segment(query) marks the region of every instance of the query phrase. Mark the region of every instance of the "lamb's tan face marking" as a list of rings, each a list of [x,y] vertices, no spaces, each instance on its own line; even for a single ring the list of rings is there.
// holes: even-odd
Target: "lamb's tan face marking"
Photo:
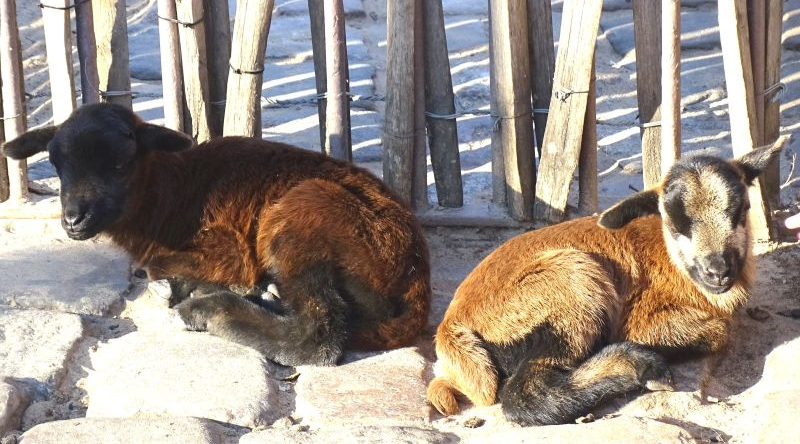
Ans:
[[[664,191],[659,204],[664,221],[665,237],[669,253],[675,263],[702,288],[711,293],[722,293],[730,289],[742,272],[749,250],[749,236],[745,226],[746,211],[749,206],[746,186],[741,172],[731,164],[712,158],[700,157],[679,168],[674,169],[665,180]]]

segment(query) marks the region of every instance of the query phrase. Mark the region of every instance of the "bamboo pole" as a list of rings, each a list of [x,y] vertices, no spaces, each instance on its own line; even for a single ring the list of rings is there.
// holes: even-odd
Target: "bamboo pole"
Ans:
[[[231,65],[228,82],[224,129],[224,135],[241,135],[261,138],[261,95],[265,54],[274,0],[241,0],[238,2],[234,28],[232,36]]]
[[[324,20],[326,51],[326,79],[327,89],[325,136],[324,152],[330,156],[348,161],[352,159],[351,135],[349,121],[350,112],[348,70],[343,0],[326,0],[324,4]]]
[[[209,86],[208,65],[205,36],[205,11],[202,0],[177,0],[176,5],[179,37],[184,89],[186,100],[186,105],[190,122],[184,124],[189,128],[189,133],[198,143],[211,139],[208,105],[209,101]]]
[[[719,24],[726,83],[729,100],[729,111],[733,152],[738,156],[748,153],[757,145],[758,135],[755,107],[755,96],[748,30],[746,0],[719,0]],[[751,209],[748,213],[748,221],[755,240],[766,241],[773,238],[775,233],[770,224],[770,212],[768,202],[758,181],[749,190]]]
[[[681,149],[681,87],[680,70],[681,64],[680,57],[681,53],[680,38],[680,0],[662,0],[662,18],[661,85],[662,109],[661,124],[661,175],[665,174],[680,155]]]
[[[597,156],[597,137],[596,104],[597,97],[595,63],[594,58],[592,61],[591,76],[587,100],[586,113],[580,151],[578,167],[579,173],[579,194],[578,211],[584,215],[590,215],[598,212],[598,179]]]
[[[534,218],[556,223],[564,218],[569,190],[574,172],[578,166],[585,122],[592,67],[602,5],[602,1],[590,2],[581,2],[577,0],[567,0],[564,5],[559,50],[556,60],[554,83],[554,98],[551,102],[548,124],[545,131],[542,154],[539,166],[537,189],[537,204]]]
[[[496,112],[494,128],[501,133],[499,140],[502,146],[506,189],[506,200],[510,214],[515,220],[530,220],[533,209],[534,188],[536,184],[533,129],[531,115],[531,89],[529,75],[529,57],[527,21],[527,10],[524,3],[501,0],[490,0],[491,18],[491,44],[492,48],[491,76],[497,80],[496,93],[492,98]],[[512,38],[516,35],[523,38]]]
[[[661,103],[662,99],[661,82],[661,55],[662,49],[661,34],[662,22],[660,5],[650,0],[633,0],[634,27],[636,51],[636,69],[637,93],[642,151],[643,175],[644,188],[648,188],[656,185],[660,181],[662,173],[661,166]]]
[[[125,0],[92,0],[93,6],[92,10],[97,48],[97,60],[100,95],[105,101],[132,108],[132,96],[130,78],[129,59]]]
[[[158,0],[159,33],[160,55],[162,78],[162,91],[165,122],[166,127],[179,131],[185,131],[184,117],[185,113],[183,85],[183,75],[180,60],[181,59],[177,25],[172,19],[176,19],[177,15],[175,0]]]
[[[92,2],[87,1],[75,3],[76,27],[76,40],[80,67],[81,81],[81,100],[83,104],[98,103],[101,99],[99,92],[99,79],[96,48],[97,48],[95,35]]]
[[[209,88],[209,98],[208,109],[210,133],[212,137],[221,136],[223,132],[226,92],[228,79],[231,44],[230,16],[228,2],[216,0],[204,0],[206,15],[206,35]]]
[[[326,113],[327,101],[325,97],[327,91],[326,66],[326,55],[325,32],[324,9],[323,0],[308,0],[312,45],[313,61],[315,72],[315,82],[318,99],[317,103],[320,138],[320,149],[324,154],[326,151]]]
[[[414,75],[414,151],[413,156],[414,162],[412,172],[412,207],[419,212],[430,208],[427,192],[427,149],[425,103],[425,74],[426,68],[424,63],[425,55],[423,12],[423,0],[415,0],[414,15],[414,43],[413,53]]]
[[[783,0],[766,0],[766,12],[765,73],[764,77],[765,89],[760,91],[765,102],[763,129],[763,144],[770,144],[777,140],[780,134],[780,101],[776,100],[780,90],[781,72],[781,65]],[[780,155],[773,164],[768,167],[760,178],[765,189],[765,193],[769,198],[769,202],[774,206],[780,206]]]
[[[25,133],[26,118],[22,87],[21,50],[17,24],[15,0],[0,0],[0,78],[2,78],[2,114],[4,121],[4,135],[9,141]],[[16,204],[24,203],[28,198],[28,187],[27,164],[26,160],[19,160],[7,159],[9,180],[9,202]]]
[[[45,43],[51,90],[51,100],[54,124],[61,124],[72,112],[76,106],[74,83],[74,75],[72,57],[72,35],[69,12],[70,0],[46,0],[41,7],[44,25]]]
[[[425,0],[423,6],[424,38],[425,107],[430,113],[445,116],[452,116],[456,113],[444,23],[444,18],[441,0]],[[438,205],[445,207],[463,207],[463,189],[458,142],[456,119],[426,116],[431,161],[437,193]]]
[[[528,30],[529,47],[531,51],[530,64],[533,110],[534,127],[538,152],[540,157],[552,94],[555,65],[554,36],[552,22],[552,8],[550,0],[527,0],[529,25]]]
[[[414,45],[414,19],[415,1],[401,0],[388,0],[387,11],[387,28],[386,105],[384,129],[383,180],[408,203],[413,204],[413,182],[415,134]]]

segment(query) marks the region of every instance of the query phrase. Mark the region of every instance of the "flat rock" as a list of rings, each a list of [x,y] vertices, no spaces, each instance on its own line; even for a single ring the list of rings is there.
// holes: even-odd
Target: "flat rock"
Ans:
[[[175,331],[180,324],[169,307],[169,299],[171,295],[171,291],[168,280],[159,280],[139,283],[132,292],[131,296],[125,299],[125,307],[120,317],[132,320],[139,331]]]
[[[686,50],[698,49],[699,50],[718,49],[720,45],[717,10],[682,10],[681,15],[681,49]],[[606,13],[601,16],[600,26],[617,54],[624,56],[635,49],[635,44],[632,11],[615,11]]]
[[[232,444],[238,441],[239,431],[210,420],[187,417],[170,417],[145,416],[133,418],[84,418],[52,422],[41,424],[29,430],[22,435],[20,444],[56,443],[61,444],[82,444],[93,443],[116,444],[145,443],[172,444]]]
[[[303,15],[308,16],[309,13],[307,0],[275,0],[273,15]],[[343,7],[346,19],[362,18],[365,14],[361,0],[343,0]]]
[[[68,359],[76,344],[82,337],[84,332],[81,320],[78,315],[36,310],[20,310],[0,306],[0,375],[31,380],[52,387],[57,385],[64,374],[65,361]]]
[[[746,427],[742,441],[754,444],[764,444],[796,442],[798,438],[798,432],[797,419],[800,415],[800,390],[789,390],[785,391],[768,393],[752,409],[749,416],[754,422],[751,426]]]
[[[431,410],[425,399],[425,375],[427,364],[416,348],[405,348],[370,356],[349,355],[355,360],[334,367],[298,367],[300,375],[296,387],[296,414],[305,421],[337,423],[421,422],[429,419]]]
[[[121,294],[127,289],[130,260],[124,252],[102,238],[78,242],[68,239],[61,229],[49,224],[26,220],[0,223],[0,304],[21,308],[32,308],[84,314],[104,315],[121,300]]]
[[[28,387],[13,378],[3,377],[0,380],[0,438],[10,431],[19,429],[22,415],[30,402],[32,393]]]
[[[765,393],[788,390],[800,391],[800,368],[797,364],[800,353],[800,338],[798,338],[778,346],[767,355],[761,380],[756,385],[751,388],[751,391],[759,393]]]
[[[271,428],[247,434],[240,439],[239,444],[327,444],[332,443],[369,444],[381,442],[388,443],[419,444],[438,443],[443,444],[459,442],[455,435],[439,432],[434,429],[397,426],[377,427],[357,426],[355,427],[329,427],[304,431],[293,428],[289,429]]]
[[[632,0],[604,0],[603,5],[603,11],[612,11],[624,9],[632,9]],[[690,7],[711,6],[716,5],[716,1],[712,0],[682,0],[681,3],[682,7]],[[564,0],[552,0],[552,8],[559,11],[563,10]]]
[[[270,423],[277,415],[277,389],[275,381],[270,378],[268,365],[260,354],[253,350],[204,333],[181,331],[167,332],[135,332],[101,345],[91,359],[92,368],[84,384],[89,397],[86,417],[131,417],[141,413],[202,417],[247,427],[254,427]]]
[[[476,433],[461,442],[468,444],[498,443],[509,444],[561,443],[565,444],[576,443],[599,443],[612,442],[616,444],[636,444],[657,442],[661,444],[694,442],[692,435],[681,427],[650,419],[631,417],[618,417],[584,424],[577,424],[535,427],[514,428],[488,433]]]

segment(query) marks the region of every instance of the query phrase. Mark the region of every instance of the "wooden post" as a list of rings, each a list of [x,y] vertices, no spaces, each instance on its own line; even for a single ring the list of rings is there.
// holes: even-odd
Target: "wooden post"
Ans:
[[[728,97],[733,152],[737,156],[750,152],[757,144],[758,137],[755,107],[755,97],[748,30],[746,0],[720,0],[718,5],[719,13],[719,24]],[[748,221],[755,240],[766,241],[772,238],[774,233],[770,223],[770,214],[768,202],[758,181],[749,191],[751,208],[748,214]]]
[[[579,172],[579,195],[578,210],[583,215],[590,215],[598,212],[598,179],[597,156],[597,135],[596,106],[597,94],[596,85],[595,62],[593,57],[591,72],[591,77],[587,99],[586,113],[580,151],[578,168]]]
[[[324,21],[326,48],[326,72],[327,96],[324,152],[333,158],[352,160],[351,136],[349,121],[350,108],[349,99],[349,82],[344,13],[343,0],[326,0],[324,4]]]
[[[424,53],[425,49],[424,38],[423,9],[423,0],[415,0],[414,17],[414,43],[413,53],[414,75],[414,145],[412,177],[412,207],[417,211],[423,211],[430,208],[427,192],[427,149],[425,103],[425,76]]]
[[[783,0],[767,0],[766,11],[765,73],[764,77],[765,89],[759,92],[765,101],[763,128],[763,144],[770,144],[778,139],[780,132],[780,101],[776,99],[780,89],[781,75],[780,71],[781,67]],[[776,207],[780,205],[780,155],[773,164],[765,170],[760,179],[771,204]]]
[[[211,139],[208,105],[209,101],[209,80],[207,68],[207,56],[205,36],[205,12],[202,0],[176,0],[177,17],[179,22],[178,30],[181,52],[183,79],[187,108],[190,121],[186,125],[190,135],[199,143]]]
[[[327,101],[324,95],[327,93],[325,27],[323,0],[308,0],[310,20],[310,24],[312,44],[313,61],[315,72],[315,80],[318,99],[317,104],[320,135],[320,149],[324,154],[326,151],[326,130],[325,126]]]
[[[662,34],[661,73],[662,91],[661,174],[665,174],[680,155],[681,149],[681,114],[680,57],[681,53],[680,38],[680,0],[662,0]]]
[[[492,160],[491,164],[492,176],[492,198],[495,205],[507,207],[505,169],[500,131],[493,131],[491,133],[491,146]],[[490,97],[494,98],[498,96],[498,80],[490,75]],[[490,100],[490,114],[493,116],[499,115],[498,104],[496,100]],[[488,13],[490,35],[493,35],[492,26],[493,21],[490,7]],[[494,55],[493,46],[489,44],[489,56],[490,60],[494,60]]]
[[[634,27],[636,50],[636,67],[637,93],[642,151],[643,175],[644,188],[649,188],[659,183],[662,175],[661,164],[661,63],[661,31],[662,25],[660,4],[649,0],[633,0]]]
[[[223,131],[226,94],[231,46],[231,37],[229,7],[227,1],[211,0],[204,0],[206,15],[206,35],[209,88],[209,101],[208,105],[209,129],[212,137],[222,136]]]
[[[72,59],[72,33],[70,24],[69,7],[71,0],[45,0],[41,6],[44,25],[45,42],[51,90],[51,100],[54,124],[61,124],[72,112],[76,106],[74,87],[74,75]]]
[[[92,0],[97,48],[97,60],[100,94],[104,101],[116,103],[132,109],[132,96],[130,80],[129,58],[126,13],[126,2],[122,0]]]
[[[96,48],[97,48],[94,27],[92,1],[89,1],[75,3],[76,27],[76,36],[81,78],[81,100],[83,104],[98,103],[101,99],[99,92],[99,79]]]
[[[9,177],[8,164],[6,158],[0,155],[0,202],[6,201],[9,197]],[[0,146],[5,140],[4,120],[2,110],[3,110],[2,89],[2,75],[0,75]],[[0,66],[0,73],[2,72],[2,68]]]
[[[529,55],[526,4],[519,2],[509,2],[505,0],[490,0],[491,20],[491,76],[497,80],[496,93],[492,98],[497,115],[494,116],[494,131],[499,131],[503,154],[506,186],[506,200],[510,214],[515,220],[530,220],[533,210],[533,201],[536,178],[532,121],[531,112],[531,89],[529,75]]]
[[[162,77],[162,90],[165,126],[178,131],[185,131],[184,118],[185,111],[184,107],[183,76],[180,60],[181,59],[177,25],[172,19],[176,19],[177,15],[175,0],[158,0],[159,32],[160,54]]]
[[[441,115],[455,115],[456,112],[445,31],[442,4],[441,0],[425,0],[423,14],[424,28],[425,108],[431,113]],[[463,189],[458,142],[457,123],[455,119],[426,116],[431,161],[437,193],[438,205],[445,207],[463,207]]]
[[[559,51],[557,55],[553,90],[555,99],[551,101],[548,123],[545,132],[542,154],[539,166],[537,189],[537,205],[535,209],[535,219],[557,222],[563,220],[570,184],[579,160],[590,85],[591,74],[598,28],[603,1],[583,2],[576,0],[566,0],[564,6]]]
[[[528,40],[531,53],[530,64],[534,127],[538,152],[540,157],[552,94],[554,69],[555,65],[554,36],[552,22],[552,9],[550,0],[527,0],[529,25]]]
[[[228,82],[224,129],[224,135],[240,135],[261,138],[261,95],[265,54],[274,0],[240,0],[237,5],[237,10],[232,38],[231,65]]]
[[[409,204],[413,202],[412,192],[415,136],[414,43],[414,19],[415,1],[403,0],[388,0],[387,11],[387,30],[386,105],[384,129],[383,180]]]
[[[2,78],[2,115],[4,119],[4,135],[7,140],[13,139],[23,134],[26,128],[26,112],[23,99],[21,59],[21,50],[16,17],[16,9],[15,0],[0,0],[0,78]],[[19,160],[7,159],[9,180],[9,201],[15,204],[24,203],[28,197],[28,185],[27,164],[26,160]]]

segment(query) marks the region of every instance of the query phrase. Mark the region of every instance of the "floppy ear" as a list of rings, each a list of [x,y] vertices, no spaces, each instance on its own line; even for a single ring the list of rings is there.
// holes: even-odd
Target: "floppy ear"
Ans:
[[[22,135],[14,139],[3,144],[0,150],[4,156],[17,160],[27,158],[37,153],[45,151],[49,142],[50,142],[59,128],[55,126],[49,126],[29,131]]]
[[[778,155],[789,137],[785,135],[779,139],[771,146],[754,150],[742,156],[731,161],[734,164],[739,166],[743,171],[745,175],[745,181],[748,185],[752,185],[753,181],[758,177],[765,168],[769,166]]]
[[[187,149],[194,145],[194,141],[189,136],[162,126],[144,123],[140,125],[136,128],[136,137],[138,145],[142,148],[149,150],[156,150],[173,152],[180,151]]]
[[[659,195],[657,188],[653,188],[637,193],[619,202],[610,208],[603,212],[598,220],[598,225],[604,228],[611,229],[616,229],[622,227],[634,219],[647,215],[659,213],[659,207],[658,203]]]

